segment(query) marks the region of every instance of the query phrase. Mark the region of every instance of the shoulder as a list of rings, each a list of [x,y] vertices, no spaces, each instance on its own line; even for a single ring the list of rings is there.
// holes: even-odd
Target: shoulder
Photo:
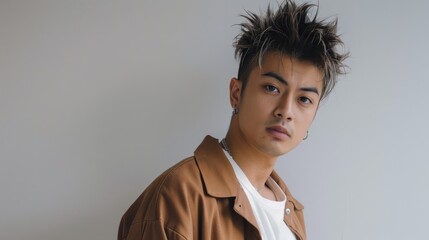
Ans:
[[[192,218],[195,202],[196,196],[204,195],[199,170],[194,157],[188,157],[170,168],[157,177],[144,191],[130,207],[123,216],[121,222],[119,230],[119,235],[126,236],[135,231],[140,232],[143,228],[147,232],[162,232],[166,235],[169,231],[176,234],[183,233],[187,236],[192,230]]]
[[[158,177],[154,180],[152,184],[156,186],[158,191],[166,190],[172,185],[174,186],[178,184],[187,184],[196,180],[200,175],[200,171],[197,164],[194,156],[185,159],[179,162],[173,166],[168,169]]]
[[[128,229],[132,226],[145,226],[152,223],[157,222],[169,229],[173,229],[179,232],[189,232],[192,225],[190,224],[197,199],[199,199],[204,196],[204,190],[199,170],[194,157],[188,157],[170,168],[157,177],[144,191],[131,206],[124,215],[122,219],[124,225],[128,225]]]
[[[152,209],[157,209],[169,206],[161,206],[162,202],[169,199],[174,200],[171,202],[177,202],[178,198],[184,198],[202,191],[200,172],[197,165],[194,157],[188,157],[165,171],[152,182],[142,194],[144,201],[143,200],[144,205],[154,204]],[[157,218],[160,216],[152,216]]]
[[[187,198],[191,195],[197,194],[201,194],[203,190],[201,175],[199,168],[194,157],[190,157],[181,161],[175,165],[168,169],[157,178],[153,181],[146,191],[152,196],[157,198],[152,198],[158,203],[164,198],[175,198],[176,203],[180,198]]]

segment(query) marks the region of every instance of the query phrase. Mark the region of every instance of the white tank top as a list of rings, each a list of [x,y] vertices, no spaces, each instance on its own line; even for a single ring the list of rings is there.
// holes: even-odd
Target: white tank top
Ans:
[[[242,170],[227,152],[223,150],[233,168],[237,178],[241,185],[250,203],[260,231],[261,236],[263,240],[296,240],[296,238],[284,221],[284,213],[286,200],[286,196],[276,182],[270,177],[267,181],[267,186],[274,192],[276,196],[281,196],[280,201],[274,201],[263,197],[255,188]]]

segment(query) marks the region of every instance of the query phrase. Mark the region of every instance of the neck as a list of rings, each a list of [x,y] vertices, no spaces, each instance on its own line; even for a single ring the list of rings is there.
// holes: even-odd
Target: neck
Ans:
[[[248,143],[238,131],[234,131],[234,127],[230,127],[228,132],[224,141],[233,159],[242,170],[255,188],[259,189],[263,188],[266,182],[273,170],[278,157],[270,156],[267,154],[262,152],[255,147]]]

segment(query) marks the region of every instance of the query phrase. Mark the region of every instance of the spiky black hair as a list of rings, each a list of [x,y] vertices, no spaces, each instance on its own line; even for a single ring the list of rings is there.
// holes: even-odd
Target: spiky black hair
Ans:
[[[290,0],[287,0],[278,6],[280,7],[274,13],[269,5],[265,15],[260,16],[247,10],[247,15],[242,15],[247,21],[241,24],[241,32],[236,38],[234,45],[236,58],[240,59],[240,63],[237,78],[243,82],[243,93],[247,82],[251,69],[261,63],[263,56],[268,52],[274,52],[287,55],[302,61],[309,61],[320,69],[323,74],[323,90],[321,95],[321,99],[327,96],[333,89],[337,81],[337,76],[345,73],[346,66],[343,61],[348,57],[348,53],[340,53],[337,47],[344,44],[337,33],[337,18],[329,22],[317,19],[318,11],[318,6],[312,4],[306,3],[299,5]],[[312,19],[309,18],[312,7],[316,7],[316,12]]]

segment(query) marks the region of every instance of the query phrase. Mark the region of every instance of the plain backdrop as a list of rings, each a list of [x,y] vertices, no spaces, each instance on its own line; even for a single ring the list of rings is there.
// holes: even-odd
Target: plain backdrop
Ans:
[[[228,84],[231,77],[235,76],[238,64],[233,55],[232,43],[239,30],[238,24],[245,9],[258,12],[269,4],[267,0],[184,0],[180,1],[150,0],[0,0],[0,239],[59,239],[64,240],[87,239],[116,239],[118,224],[123,213],[153,179],[173,164],[190,155],[207,133],[222,139],[229,124],[231,109],[228,98]],[[351,56],[346,63],[350,66],[350,73],[341,79],[334,92],[322,105],[306,141],[293,151],[279,160],[276,169],[286,181],[295,197],[304,204],[309,240],[426,239],[429,210],[428,100],[428,77],[429,36],[427,23],[428,1],[357,0],[320,0],[319,14],[321,18],[339,17],[339,31]],[[278,3],[271,1],[275,9]]]

